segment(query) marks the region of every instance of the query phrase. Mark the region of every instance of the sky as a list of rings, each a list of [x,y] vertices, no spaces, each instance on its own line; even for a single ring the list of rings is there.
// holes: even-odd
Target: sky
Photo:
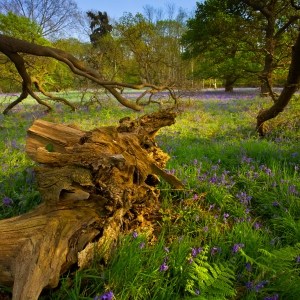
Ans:
[[[155,8],[161,8],[165,9],[167,4],[174,4],[177,12],[177,8],[181,7],[187,10],[187,12],[191,12],[195,10],[197,0],[166,0],[168,1],[160,0],[75,0],[77,3],[80,10],[84,11],[93,10],[102,12],[106,11],[109,16],[110,17],[116,20],[122,16],[124,12],[130,12],[135,15],[137,13],[144,13],[143,7],[147,5],[151,6]]]

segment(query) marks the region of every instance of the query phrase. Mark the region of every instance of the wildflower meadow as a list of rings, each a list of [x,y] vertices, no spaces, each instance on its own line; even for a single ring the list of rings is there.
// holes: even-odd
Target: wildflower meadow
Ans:
[[[58,288],[45,290],[39,298],[43,300],[54,299],[155,299],[159,300],[190,299],[222,299],[271,300],[282,299],[295,300],[300,299],[300,192],[299,170],[300,162],[300,110],[299,95],[296,94],[285,111],[275,119],[268,122],[268,133],[263,139],[255,132],[256,116],[261,108],[272,106],[272,98],[260,98],[258,88],[247,89],[237,89],[232,93],[226,93],[221,90],[205,90],[184,95],[176,109],[178,116],[174,125],[162,128],[157,137],[157,144],[171,156],[165,171],[177,176],[185,185],[184,190],[176,190],[163,181],[159,185],[161,196],[160,218],[151,226],[121,236],[111,258],[108,262],[96,254],[94,266],[87,270],[72,270],[62,276]],[[74,123],[86,130],[99,126],[116,125],[119,119],[126,116],[135,118],[160,108],[154,104],[145,108],[144,112],[135,112],[120,106],[112,99],[104,97],[102,102],[79,101],[78,92],[68,92],[65,96],[78,106],[77,113],[72,112],[61,104],[54,104],[54,111],[46,112],[32,100],[27,100],[15,107],[8,116],[0,115],[0,218],[4,219],[25,213],[37,206],[42,200],[35,184],[33,168],[35,164],[25,154],[26,132],[36,118],[58,123]],[[15,95],[0,95],[0,110],[14,99]],[[163,103],[168,101],[167,96],[162,93],[155,96]],[[10,292],[10,288],[2,286],[3,291]]]

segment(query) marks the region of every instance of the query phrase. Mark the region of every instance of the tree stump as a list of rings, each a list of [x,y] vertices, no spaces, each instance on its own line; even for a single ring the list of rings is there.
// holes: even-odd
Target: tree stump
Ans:
[[[155,188],[159,181],[159,176],[176,188],[180,189],[184,186],[176,177],[163,171],[169,156],[156,146],[155,135],[160,128],[174,124],[176,115],[172,110],[163,110],[134,120],[127,118],[120,119],[118,126],[100,127],[90,131],[84,131],[76,126],[51,123],[37,119],[29,129],[26,145],[26,151],[30,158],[40,164],[34,169],[38,187],[44,202],[32,211],[20,216],[0,221],[0,283],[13,288],[13,300],[33,300],[38,298],[42,290],[46,287],[55,288],[58,284],[60,275],[76,263],[81,268],[88,267],[93,261],[95,251],[104,251],[107,256],[114,244],[120,231],[130,229],[132,222],[143,223],[143,211],[151,211],[159,202],[159,189]]]

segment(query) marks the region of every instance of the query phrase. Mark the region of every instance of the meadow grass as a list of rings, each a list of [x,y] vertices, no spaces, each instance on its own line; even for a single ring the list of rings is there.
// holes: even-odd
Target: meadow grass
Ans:
[[[300,191],[299,172],[300,158],[299,135],[298,96],[294,97],[286,111],[269,123],[269,132],[263,140],[255,132],[255,118],[260,108],[271,106],[271,100],[258,97],[258,91],[252,90],[238,90],[232,94],[216,91],[201,92],[182,98],[175,125],[161,129],[157,137],[158,145],[171,156],[166,171],[176,175],[185,185],[184,191],[176,191],[163,181],[160,185],[162,206],[160,211],[163,217],[157,226],[160,233],[154,236],[144,231],[121,236],[112,258],[106,265],[99,256],[92,269],[72,272],[64,275],[58,288],[44,293],[39,299],[111,299],[113,293],[115,299],[275,299],[299,299],[300,291],[299,278],[300,256]],[[87,130],[97,126],[116,125],[119,119],[125,116],[137,117],[154,110],[158,107],[147,107],[144,112],[135,112],[117,105],[113,100],[105,99],[102,104],[82,102],[76,114],[57,103],[53,112],[46,113],[29,99],[7,116],[0,116],[0,137],[2,142],[0,146],[0,219],[6,218],[29,211],[42,201],[36,188],[32,171],[34,164],[24,153],[26,132],[36,118],[59,123],[74,123]],[[0,104],[2,110],[10,99],[4,98]],[[78,94],[68,94],[74,103]]]

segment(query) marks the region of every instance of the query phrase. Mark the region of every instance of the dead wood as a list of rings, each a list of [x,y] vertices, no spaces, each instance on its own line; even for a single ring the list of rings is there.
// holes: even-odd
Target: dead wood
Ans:
[[[158,175],[176,188],[183,188],[182,183],[174,176],[163,171],[169,156],[156,146],[155,136],[160,127],[172,125],[175,121],[176,114],[168,109],[133,120],[129,118],[122,118],[118,126],[100,127],[90,131],[84,131],[76,126],[70,126],[38,120],[29,128],[26,146],[26,153],[41,166],[35,167],[36,181],[44,202],[34,210],[24,215],[0,221],[0,232],[2,239],[0,246],[0,283],[13,288],[13,299],[36,299],[45,287],[57,287],[60,275],[76,264],[82,268],[87,267],[93,262],[95,250],[101,252],[107,259],[120,231],[130,229],[133,224],[141,224],[148,219],[142,212],[149,212],[159,205],[159,189],[155,186],[159,183]]]

